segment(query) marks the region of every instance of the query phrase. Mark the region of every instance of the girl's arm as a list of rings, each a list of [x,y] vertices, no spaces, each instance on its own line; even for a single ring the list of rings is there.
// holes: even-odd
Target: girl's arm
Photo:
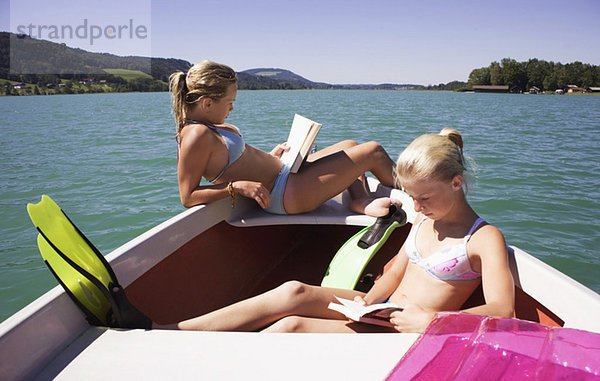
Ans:
[[[375,283],[369,292],[363,297],[358,297],[354,300],[358,302],[364,301],[365,306],[366,305],[385,302],[398,287],[404,275],[408,263],[408,259],[405,253],[403,245],[394,259],[394,261],[391,268],[382,275]]]
[[[191,207],[200,204],[204,204],[220,200],[231,196],[228,189],[228,184],[222,184],[201,186],[199,185],[207,166],[211,151],[210,147],[211,141],[209,133],[207,129],[196,129],[189,130],[181,144],[180,155],[178,166],[178,178],[180,197],[182,204],[186,207]],[[270,197],[269,192],[261,183],[252,181],[237,181],[232,182],[233,194],[239,194],[246,197],[254,199],[263,208],[270,206]]]
[[[226,185],[210,186],[199,186],[201,180],[205,172],[211,153],[211,140],[207,129],[195,128],[190,128],[181,142],[179,159],[177,169],[180,198],[183,205],[187,207],[219,200],[228,196]]]
[[[490,225],[486,225],[473,235],[469,243],[469,251],[480,257],[481,263],[482,285],[485,303],[462,311],[467,313],[500,317],[512,317],[514,312],[514,282],[509,268],[507,248],[501,232],[496,228]],[[399,332],[423,332],[435,316],[435,312],[427,311],[415,304],[405,305],[404,311],[391,314],[391,321]]]
[[[405,244],[403,244],[398,253],[393,260],[392,267],[382,275],[380,279],[376,281],[374,285],[368,293],[363,297],[356,297],[355,301],[367,305],[384,302],[387,300],[398,287],[404,276],[408,263],[408,257],[405,250]],[[415,220],[411,229],[414,229],[421,217],[420,214]],[[402,205],[401,201],[388,199],[397,204]]]
[[[514,283],[509,266],[507,247],[502,233],[496,228],[490,225],[486,225],[479,230],[470,240],[469,250],[479,256],[481,261],[482,286],[485,302],[485,304],[464,310],[464,312],[475,314],[502,317],[512,317],[514,313]]]
[[[228,189],[229,184],[224,183],[215,185],[200,186],[196,186],[185,201],[180,189],[180,196],[183,205],[188,208],[196,205],[209,203],[220,200],[227,197],[236,197],[239,195],[249,198],[254,199],[262,208],[266,208],[270,206],[270,193],[260,182],[250,181],[233,181],[231,185],[234,196],[231,195]]]

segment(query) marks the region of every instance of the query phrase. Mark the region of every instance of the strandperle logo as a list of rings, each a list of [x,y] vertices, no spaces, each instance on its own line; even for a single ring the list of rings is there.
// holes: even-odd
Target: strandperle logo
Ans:
[[[16,27],[17,33],[28,36],[32,38],[50,40],[60,40],[75,39],[88,40],[90,45],[93,45],[95,40],[103,39],[103,38],[111,40],[118,39],[144,39],[148,38],[148,30],[146,26],[142,24],[136,25],[133,19],[129,19],[129,23],[114,25],[103,25],[89,24],[88,19],[83,19],[82,23],[76,26],[68,25],[42,25],[30,23],[27,25],[21,24]]]

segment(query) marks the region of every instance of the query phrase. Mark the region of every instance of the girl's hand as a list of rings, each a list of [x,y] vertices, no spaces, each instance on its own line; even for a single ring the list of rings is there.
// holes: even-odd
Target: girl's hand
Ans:
[[[363,306],[366,306],[367,304],[367,303],[362,296],[355,296],[353,301]]]
[[[386,197],[382,197],[384,198],[379,198],[375,199],[366,205],[364,210],[364,214],[375,217],[379,217],[387,215],[389,212],[389,208],[391,204],[395,204],[400,207],[403,203],[399,200]]]
[[[403,311],[392,312],[390,321],[398,332],[414,332],[419,333],[424,331],[435,316],[434,312],[426,311],[416,304],[407,304]]]
[[[289,146],[286,141],[285,143],[279,144],[274,148],[273,149],[269,154],[280,159],[283,154],[283,153],[288,151],[290,150],[290,146]]]
[[[245,197],[253,199],[264,209],[270,206],[270,192],[264,187],[262,183],[258,182],[250,181],[236,181],[232,183],[234,193],[239,194]]]

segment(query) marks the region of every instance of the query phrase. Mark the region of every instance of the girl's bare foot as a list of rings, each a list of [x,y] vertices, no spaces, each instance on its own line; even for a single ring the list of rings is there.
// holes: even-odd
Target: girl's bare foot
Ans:
[[[364,199],[352,200],[350,204],[350,209],[355,212],[365,214],[374,217],[379,217],[387,215],[389,212],[389,208],[392,203],[398,205],[402,205],[401,201],[387,197],[372,199]]]

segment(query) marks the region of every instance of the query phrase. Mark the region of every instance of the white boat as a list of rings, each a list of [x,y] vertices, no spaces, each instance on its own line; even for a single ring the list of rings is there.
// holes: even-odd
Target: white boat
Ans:
[[[334,379],[384,379],[419,336],[411,333],[379,334],[271,334],[228,332],[197,332],[111,329],[91,326],[61,287],[57,286],[0,324],[0,380],[37,379],[129,379],[135,377],[146,379]],[[247,200],[239,200],[235,208],[226,200],[189,209],[150,230],[106,255],[132,303],[158,323],[170,323],[201,314],[272,288],[291,278],[319,285],[335,252],[350,237],[360,229],[375,222],[373,218],[349,212],[346,191],[327,202],[312,213],[290,216],[269,215]],[[516,284],[516,318],[600,333],[600,295],[514,246],[510,264]],[[365,271],[376,275],[396,253],[410,229],[408,225],[394,231],[387,242],[370,263]],[[389,190],[370,179],[372,190],[382,196],[391,194],[402,200],[410,223],[415,217],[410,198],[399,190]]]

